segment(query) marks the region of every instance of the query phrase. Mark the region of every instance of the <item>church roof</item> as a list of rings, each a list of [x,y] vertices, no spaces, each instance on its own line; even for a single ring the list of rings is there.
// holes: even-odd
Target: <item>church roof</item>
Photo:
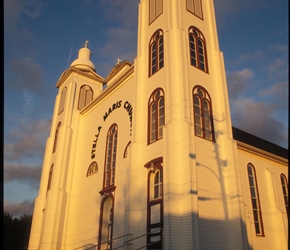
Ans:
[[[270,142],[251,134],[250,134],[235,127],[232,127],[233,137],[236,140],[244,143],[254,147],[265,151],[287,159],[288,159],[288,149],[286,149],[282,147]]]

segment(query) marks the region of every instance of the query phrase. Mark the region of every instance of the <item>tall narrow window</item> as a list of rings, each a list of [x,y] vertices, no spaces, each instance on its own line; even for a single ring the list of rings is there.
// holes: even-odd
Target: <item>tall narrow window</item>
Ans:
[[[287,218],[288,216],[288,185],[286,177],[284,174],[281,174],[280,176],[282,189],[284,200],[286,212],[287,214]]]
[[[150,40],[149,49],[149,56],[150,60],[149,73],[150,76],[157,72],[159,70],[164,66],[164,52],[163,45],[164,47],[163,40],[163,33],[161,30],[157,30],[153,35]]]
[[[99,227],[100,225],[99,232],[99,237],[98,250],[107,250],[112,249],[113,245],[113,226],[114,206],[114,198],[112,194],[111,193],[107,195],[109,196],[104,197],[101,204],[100,220]]]
[[[190,55],[190,59],[191,65],[203,71],[208,73],[207,59],[206,52],[206,44],[205,39],[203,35],[200,30],[193,26],[189,28],[189,37]]]
[[[264,231],[263,226],[261,209],[260,204],[258,189],[256,174],[254,166],[250,164],[249,163],[247,167],[248,169],[248,174],[250,191],[251,197],[253,214],[255,230],[257,236],[262,236],[264,235]]]
[[[60,101],[58,114],[59,114],[64,110],[64,106],[66,97],[66,93],[67,89],[65,86],[63,90],[62,89],[61,97]]]
[[[92,101],[93,97],[93,90],[87,85],[83,85],[80,89],[79,97],[78,108],[79,110],[85,107],[88,103]]]
[[[163,127],[165,123],[165,119],[164,100],[164,93],[162,89],[158,87],[152,94],[149,99],[148,108],[149,113],[148,116],[149,117],[148,122],[148,132],[149,130],[148,137],[148,144],[160,139],[163,137]]]
[[[57,144],[59,132],[59,130],[61,126],[61,122],[59,122],[56,129],[55,134],[54,142],[53,147],[53,154],[56,150]]]
[[[163,10],[163,0],[149,0],[149,24],[151,24],[158,16],[162,14]]]
[[[194,119],[195,129],[195,135],[204,138],[208,140],[214,141],[214,137],[213,120],[212,112],[211,101],[210,97],[208,93],[204,88],[200,86],[196,86],[193,90]]]
[[[187,10],[195,15],[201,19],[203,19],[202,6],[202,0],[186,0],[186,4]]]
[[[162,245],[163,215],[163,168],[162,164],[163,160],[161,156],[149,162],[145,166],[148,170],[148,196],[147,200],[148,205],[147,212],[147,250],[155,249],[163,249]]]
[[[107,135],[106,157],[105,162],[104,181],[104,188],[106,187],[113,186],[115,182],[115,176],[116,162],[117,142],[118,129],[116,124],[113,124],[110,128]]]
[[[54,165],[52,164],[51,168],[50,166],[49,176],[48,180],[47,191],[50,190],[52,182],[53,168]]]

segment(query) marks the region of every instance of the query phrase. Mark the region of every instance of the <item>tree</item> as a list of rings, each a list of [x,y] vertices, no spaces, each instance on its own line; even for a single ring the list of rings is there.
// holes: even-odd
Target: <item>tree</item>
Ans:
[[[32,219],[32,215],[30,214],[25,214],[20,217],[21,218],[14,217],[10,214],[9,213],[4,211],[3,217],[4,223],[4,250],[23,250],[27,249],[28,245],[30,231],[31,227]]]

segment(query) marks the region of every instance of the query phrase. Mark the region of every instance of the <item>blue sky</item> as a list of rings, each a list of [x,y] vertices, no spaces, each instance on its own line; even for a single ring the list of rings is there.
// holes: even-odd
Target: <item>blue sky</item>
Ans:
[[[57,92],[56,83],[63,71],[67,69],[78,54],[78,50],[89,40],[89,47],[92,52],[92,60],[96,67],[96,72],[105,78],[119,58],[133,62],[136,55],[138,0],[82,0],[76,1],[60,0],[4,0],[4,210],[16,216],[26,213],[32,213],[34,200],[37,195],[46,140],[49,134],[54,103]],[[282,146],[288,149],[288,97],[289,87],[288,74],[289,48],[288,1],[284,0],[215,0],[216,15],[220,49],[224,55],[233,126]]]

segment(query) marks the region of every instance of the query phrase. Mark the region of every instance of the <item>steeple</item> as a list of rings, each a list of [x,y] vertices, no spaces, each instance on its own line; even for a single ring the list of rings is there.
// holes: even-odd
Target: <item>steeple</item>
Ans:
[[[88,71],[93,70],[95,73],[95,66],[90,59],[91,57],[91,52],[88,48],[88,45],[89,41],[86,41],[84,45],[84,48],[82,48],[79,50],[78,57],[76,60],[74,60],[70,66],[84,71]]]

